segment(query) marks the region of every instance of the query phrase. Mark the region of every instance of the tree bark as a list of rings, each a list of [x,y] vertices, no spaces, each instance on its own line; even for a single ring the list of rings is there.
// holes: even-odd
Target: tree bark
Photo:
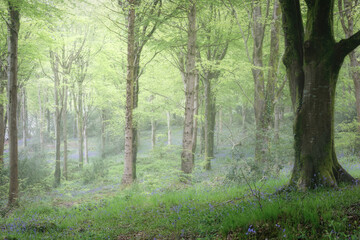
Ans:
[[[192,172],[194,160],[193,144],[194,118],[194,104],[195,92],[196,72],[196,68],[195,64],[196,60],[196,30],[196,0],[189,0],[189,7],[187,16],[188,20],[188,41],[187,46],[186,67],[185,82],[186,86],[185,93],[186,97],[185,104],[185,116],[183,134],[183,149],[181,155],[181,170],[187,174]]]
[[[80,80],[77,81],[78,85],[78,89],[77,104],[77,122],[78,138],[78,142],[79,166],[81,170],[83,168],[84,160],[84,155],[83,151],[84,147],[84,138],[83,133],[84,129],[83,116],[83,96],[82,81]]]
[[[4,101],[0,101],[0,173],[2,169],[4,164],[4,154],[5,140],[6,122],[7,118],[5,117],[6,115],[5,107],[5,103]],[[7,74],[6,69],[1,69],[0,74],[1,74],[0,79],[0,96],[3,96],[6,84],[7,78]]]
[[[151,141],[152,149],[154,149],[156,144],[156,121],[152,119],[151,120]]]
[[[128,20],[127,53],[127,66],[126,89],[126,100],[125,123],[125,143],[124,172],[122,178],[122,184],[127,185],[132,184],[136,177],[134,174],[135,168],[133,158],[134,160],[134,146],[133,146],[135,135],[134,137],[133,124],[133,114],[134,96],[135,66],[134,68],[135,60],[135,0],[128,0],[129,5],[128,14]]]
[[[88,164],[89,164],[88,148],[88,141],[87,126],[87,115],[85,118],[86,120],[84,122],[84,142],[85,158],[85,163]]]
[[[11,207],[18,204],[17,203],[19,195],[18,166],[18,147],[17,124],[17,91],[18,85],[17,81],[18,61],[18,37],[20,26],[20,15],[18,6],[15,6],[13,1],[8,1],[8,7],[9,19],[7,24],[8,26],[8,89],[9,119],[9,150],[10,172],[10,182],[9,191],[8,206]]]
[[[60,88],[59,67],[59,59],[56,53],[50,51],[50,56],[52,68],[54,75],[54,83],[55,117],[55,171],[54,176],[55,178],[54,187],[58,187],[60,185],[61,175],[60,157],[61,151],[60,146],[61,148],[61,115],[59,94]]]
[[[22,130],[23,142],[23,146],[26,147],[27,145],[27,136],[28,132],[27,125],[28,120],[27,107],[26,91],[25,86],[23,86],[22,91],[23,102],[22,105],[22,126],[23,126]]]
[[[167,132],[168,139],[167,144],[169,147],[172,143],[171,138],[171,115],[169,111],[166,112],[167,116],[167,123],[168,133]]]
[[[101,156],[103,160],[106,156],[106,119],[105,110],[101,110],[101,123],[102,121],[101,130]]]
[[[287,69],[287,73],[290,83],[290,91],[296,107],[294,127],[295,149],[295,161],[290,184],[296,188],[304,190],[321,186],[335,187],[341,182],[351,182],[355,179],[343,169],[337,159],[334,147],[334,112],[336,85],[339,72],[345,57],[360,44],[360,31],[347,39],[335,42],[333,31],[333,22],[334,0],[321,0],[307,1],[307,17],[306,30],[304,31],[299,1],[280,0],[283,14],[283,27],[285,35],[285,41],[286,53],[284,57],[284,63]]]
[[[213,91],[211,86],[211,82],[213,79],[209,72],[205,78],[204,78],[205,106],[204,132],[204,145],[205,149],[204,152],[205,160],[205,164],[204,168],[207,170],[211,170],[211,159],[213,159],[214,155],[214,141],[215,123],[216,111],[215,102],[215,98],[213,95]]]
[[[38,95],[39,113],[38,122],[39,134],[39,138],[40,150],[43,151],[44,149],[44,145],[43,124],[43,110],[41,94],[41,88],[39,83],[38,88]]]
[[[63,92],[64,96],[62,113],[63,123],[63,147],[64,151],[63,156],[63,175],[66,181],[67,179],[68,181],[68,156],[67,131],[67,112],[68,96],[67,79],[64,79],[64,87],[63,85],[64,90]]]

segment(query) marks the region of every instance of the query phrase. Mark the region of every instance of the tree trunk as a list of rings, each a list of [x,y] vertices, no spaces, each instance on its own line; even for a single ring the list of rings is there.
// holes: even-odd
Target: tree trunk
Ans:
[[[38,95],[39,113],[38,122],[39,122],[38,126],[39,130],[39,137],[40,143],[39,141],[40,146],[40,150],[42,151],[44,150],[44,146],[43,125],[43,110],[41,94],[41,88],[39,83],[38,88]]]
[[[245,134],[246,130],[246,106],[244,105],[243,104],[241,108],[242,112],[241,114],[242,118],[242,129]],[[230,112],[230,116],[232,116],[232,112]]]
[[[198,126],[198,120],[199,102],[199,76],[197,73],[195,83],[195,87],[194,106],[194,113],[193,132],[192,140],[193,144],[193,150],[192,150],[195,155],[196,151],[197,144]],[[194,158],[193,160],[193,166],[194,164]]]
[[[9,19],[7,24],[8,26],[8,88],[9,118],[9,150],[10,172],[10,182],[9,191],[8,206],[11,207],[17,205],[19,189],[18,172],[18,147],[17,124],[17,90],[18,86],[17,82],[18,60],[18,37],[20,26],[20,17],[19,10],[18,6],[14,5],[13,1],[8,1],[8,7]]]
[[[204,100],[205,104],[205,108],[204,131],[204,145],[205,149],[204,153],[205,160],[205,164],[204,168],[207,170],[211,170],[211,161],[214,157],[214,142],[215,120],[216,115],[215,102],[215,98],[214,98],[212,89],[211,84],[212,77],[209,77],[210,73],[207,73],[204,79],[204,85],[205,98]]]
[[[220,146],[221,140],[220,140],[222,133],[222,108],[220,108],[219,111],[217,125],[217,151],[218,149],[219,144]]]
[[[88,120],[84,121],[84,140],[85,156],[85,163],[88,164],[89,164],[88,148],[88,141],[87,126],[87,121]]]
[[[60,86],[59,69],[59,61],[58,57],[55,52],[50,51],[50,57],[52,64],[52,68],[54,75],[54,84],[55,116],[55,171],[54,176],[55,178],[54,187],[58,187],[60,185],[61,175],[60,157],[61,149],[60,150],[61,145],[61,141],[60,137],[61,133],[61,115],[59,95]]]
[[[360,44],[360,32],[349,38],[336,43],[333,34],[333,15],[334,1],[320,0],[308,1],[307,21],[305,35],[302,20],[299,2],[280,0],[282,11],[284,15],[283,19],[286,53],[284,57],[284,63],[287,69],[287,73],[290,84],[290,90],[296,111],[294,127],[295,149],[295,161],[290,184],[295,187],[304,190],[321,186],[328,186],[333,187],[342,182],[351,182],[355,179],[342,168],[337,159],[334,147],[334,113],[336,84],[341,66],[345,57]]]
[[[26,92],[25,86],[23,86],[22,93],[23,98],[22,109],[22,117],[23,115],[22,121],[23,129],[22,127],[23,133],[22,132],[23,139],[23,146],[26,147],[27,145],[27,120],[28,122],[27,109]]]
[[[185,96],[186,94],[185,107],[185,116],[183,134],[183,148],[181,156],[181,170],[187,174],[192,172],[194,160],[193,145],[194,109],[195,88],[196,76],[195,60],[196,56],[196,0],[189,0],[189,4],[190,4],[187,15],[188,19],[188,38],[186,62],[186,74],[185,79],[186,83]]]
[[[128,20],[127,53],[127,66],[126,89],[126,100],[125,123],[125,143],[124,172],[122,178],[122,184],[127,185],[132,184],[136,177],[134,174],[135,168],[133,159],[134,149],[133,143],[135,138],[133,128],[133,116],[134,94],[135,68],[134,69],[135,58],[135,0],[128,0],[129,4],[128,15]]]
[[[167,116],[167,122],[168,134],[167,132],[168,140],[167,145],[170,146],[171,144],[171,115],[169,111],[166,112]]]
[[[106,121],[105,123],[106,119],[105,110],[101,110],[101,123],[102,121],[101,130],[101,157],[103,160],[106,156]]]
[[[155,122],[152,118],[151,120],[151,143],[152,149],[154,149],[156,144],[156,120]]]
[[[47,129],[47,134],[50,135],[51,129],[51,122],[50,111],[48,107],[46,109],[46,114],[47,126],[46,131]],[[47,95],[46,98],[46,102],[49,102],[48,99]]]
[[[4,153],[5,141],[6,121],[7,118],[5,117],[6,113],[4,105],[4,101],[0,101],[0,174],[4,164]],[[1,76],[0,77],[0,96],[3,96],[6,84],[7,78],[7,74],[5,69],[2,69],[0,72]]]
[[[67,179],[68,181],[68,170],[67,172],[68,166],[68,153],[67,134],[67,112],[68,96],[67,81],[68,80],[64,79],[64,92],[63,90],[64,95],[64,99],[62,112],[63,124],[63,147],[64,151],[63,156],[63,175],[66,181]]]
[[[80,81],[78,81],[78,89],[77,108],[77,119],[78,125],[77,123],[78,137],[78,149],[79,157],[78,162],[79,160],[79,166],[81,170],[83,168],[84,160],[84,155],[83,151],[84,147],[84,137],[83,133],[84,129],[83,116],[83,96],[82,82]]]

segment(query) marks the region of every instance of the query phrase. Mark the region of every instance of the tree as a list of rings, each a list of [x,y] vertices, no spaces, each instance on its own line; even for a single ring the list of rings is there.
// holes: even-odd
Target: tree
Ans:
[[[285,81],[278,85],[278,77],[279,47],[280,9],[278,0],[274,1],[271,18],[270,50],[269,48],[270,55],[268,65],[269,69],[266,77],[265,68],[264,40],[266,35],[266,28],[268,24],[266,22],[269,17],[271,10],[270,1],[266,1],[265,14],[263,5],[265,1],[251,0],[251,15],[248,9],[252,40],[253,40],[252,56],[250,56],[249,42],[241,24],[241,20],[231,0],[228,0],[226,4],[233,14],[237,22],[245,47],[246,56],[249,63],[253,65],[251,70],[254,82],[254,98],[253,105],[255,116],[256,131],[255,140],[255,158],[258,163],[269,163],[269,156],[270,151],[269,144],[271,140],[269,131],[273,124],[275,104],[278,97],[282,91]]]
[[[190,0],[189,3],[187,12],[188,24],[188,34],[187,51],[186,58],[185,83],[185,115],[183,133],[183,149],[181,155],[181,169],[185,174],[191,173],[194,166],[194,153],[193,151],[195,142],[193,137],[194,125],[194,107],[196,88],[195,84],[197,79],[196,62],[196,41],[197,37],[196,14],[196,0]]]
[[[20,6],[13,1],[8,1],[8,9],[9,17],[7,25],[8,25],[8,98],[9,106],[8,110],[9,122],[9,146],[10,168],[10,182],[9,193],[8,206],[11,207],[17,204],[18,196],[19,192],[18,169],[18,147],[17,124],[17,93],[18,53],[18,39],[20,27]]]
[[[334,110],[336,86],[339,72],[345,57],[360,44],[360,31],[346,39],[336,42],[334,36],[333,14],[334,10],[334,0],[306,0],[307,12],[306,25],[304,29],[299,0],[290,1],[280,0],[283,17],[283,26],[285,37],[285,46],[286,50],[283,61],[286,67],[292,101],[295,110],[294,133],[295,162],[290,181],[290,185],[303,190],[324,186],[334,187],[341,183],[354,181],[353,177],[345,171],[338,161],[334,147]]]
[[[133,117],[133,110],[138,107],[139,83],[139,79],[142,73],[140,66],[140,60],[143,49],[156,30],[158,26],[162,21],[159,18],[162,7],[162,0],[154,0],[146,2],[142,2],[138,0],[128,0],[126,6],[127,4],[127,61],[126,92],[125,127],[125,154],[124,161],[125,165],[122,179],[122,183],[125,185],[131,184],[136,178],[136,169],[137,147],[137,125],[135,120]],[[124,7],[122,1],[119,1],[120,6]]]
[[[232,28],[232,24],[226,21],[228,19],[228,15],[224,12],[220,6],[221,3],[213,1],[209,5],[207,11],[202,16],[200,21],[201,29],[203,29],[204,38],[202,46],[199,46],[200,51],[200,64],[202,68],[201,76],[204,89],[204,147],[205,169],[210,170],[211,168],[211,161],[214,157],[214,143],[215,131],[216,107],[216,97],[215,88],[221,73],[219,66],[224,57],[226,56],[231,38]],[[199,38],[202,38],[200,31]]]

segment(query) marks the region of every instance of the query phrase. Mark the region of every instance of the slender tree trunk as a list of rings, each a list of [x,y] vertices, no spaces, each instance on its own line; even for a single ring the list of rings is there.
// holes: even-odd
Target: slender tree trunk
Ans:
[[[279,140],[279,133],[280,123],[281,115],[281,111],[279,106],[275,106],[275,114],[274,127],[275,135],[274,137],[276,144]]]
[[[87,128],[87,124],[85,121],[84,126],[84,140],[85,156],[85,160],[86,164],[89,164],[88,148],[88,139]]]
[[[220,137],[221,139],[222,131],[222,108],[220,108],[219,111],[217,125],[217,146],[219,146],[221,142]]]
[[[167,116],[167,122],[168,134],[167,132],[168,140],[167,145],[170,146],[171,144],[171,115],[169,111],[166,112]]]
[[[20,26],[20,15],[18,6],[14,6],[14,1],[8,1],[8,7],[9,19],[7,24],[8,26],[8,91],[9,113],[9,149],[10,171],[10,182],[9,191],[8,206],[11,207],[17,204],[19,191],[18,170],[18,147],[17,124],[17,90],[18,86],[17,81],[18,59],[18,37]]]
[[[50,111],[48,107],[47,107],[45,111],[46,113],[47,126],[46,131],[47,129],[47,134],[50,135],[51,129],[51,122]],[[46,102],[49,102],[48,96],[46,96]]]
[[[63,124],[63,147],[64,151],[63,156],[63,175],[66,181],[67,179],[68,181],[68,156],[67,131],[67,113],[68,95],[67,81],[68,80],[64,79],[64,92],[63,90],[64,95],[64,99],[62,112]]]
[[[199,102],[199,76],[197,73],[195,83],[195,88],[194,105],[194,118],[193,135],[192,139],[193,145],[193,152],[195,155],[196,151],[197,144],[198,126],[198,120]],[[193,166],[194,164],[194,158],[193,160]]]
[[[43,129],[44,131],[43,124],[43,108],[42,103],[41,92],[40,83],[38,86],[38,96],[39,112],[39,116],[38,120],[39,124],[38,123],[39,129],[39,137],[40,143],[39,141],[40,146],[40,150],[43,151],[44,149],[44,142]]]
[[[27,125],[28,120],[27,107],[27,99],[25,85],[22,90],[23,101],[22,106],[22,112],[23,120],[22,118],[23,131],[23,135],[22,133],[23,139],[23,146],[26,147],[27,145],[27,138],[28,132]]]
[[[83,114],[83,95],[82,82],[80,81],[78,81],[78,86],[77,111],[77,118],[78,122],[77,126],[78,134],[78,143],[79,163],[79,167],[82,169],[84,162],[84,155],[83,151],[84,147],[84,137],[83,133],[84,129]]]
[[[246,130],[246,106],[244,105],[243,104],[241,109],[242,111],[241,117],[242,115],[242,129],[245,134]]]
[[[105,110],[101,110],[101,123],[102,121],[101,130],[101,156],[103,160],[106,156],[106,119]]]
[[[128,46],[127,55],[127,66],[126,89],[126,101],[125,124],[125,145],[124,172],[122,178],[122,184],[127,185],[131,184],[135,179],[134,172],[135,168],[133,160],[134,158],[134,146],[133,146],[135,135],[134,137],[133,124],[134,87],[135,75],[134,67],[135,59],[135,0],[128,0],[129,4],[128,15],[128,25],[127,48]]]
[[[4,153],[5,141],[6,121],[6,116],[5,118],[6,112],[4,107],[4,103],[2,100],[0,103],[0,174],[4,164]],[[3,69],[0,73],[1,74],[0,83],[0,95],[3,96],[5,88],[7,75],[6,71]]]
[[[151,141],[152,149],[154,149],[156,144],[156,120],[155,122],[152,118],[151,120]]]
[[[189,0],[188,21],[188,37],[186,67],[186,74],[185,79],[186,83],[185,96],[186,94],[185,111],[185,117],[183,135],[183,148],[181,156],[181,170],[185,173],[191,173],[194,166],[193,140],[194,114],[194,103],[195,93],[196,71],[195,67],[196,49],[196,9],[196,0]]]
[[[204,147],[205,147],[204,155],[205,157],[205,164],[204,168],[207,170],[211,170],[211,159],[213,159],[214,155],[214,140],[215,122],[216,112],[215,105],[215,101],[211,87],[211,81],[212,77],[209,77],[210,73],[209,72],[205,78],[204,78],[205,106],[204,132],[205,133],[204,137],[205,143]]]
[[[252,25],[252,32],[254,41],[253,46],[253,63],[254,67],[252,70],[255,88],[254,99],[254,107],[256,128],[255,151],[255,158],[257,162],[266,162],[266,157],[267,141],[266,143],[264,128],[266,131],[266,127],[262,122],[262,113],[265,108],[265,104],[264,97],[263,93],[265,92],[264,75],[262,68],[263,68],[263,46],[264,32],[263,19],[261,7],[261,1],[257,0],[253,0]]]
[[[59,61],[58,57],[55,53],[51,51],[50,54],[50,58],[52,62],[52,67],[54,75],[54,84],[55,116],[55,171],[54,176],[55,178],[54,187],[58,187],[60,185],[61,175],[60,157],[61,149],[60,150],[61,144],[61,115],[59,93],[60,88],[59,69]]]

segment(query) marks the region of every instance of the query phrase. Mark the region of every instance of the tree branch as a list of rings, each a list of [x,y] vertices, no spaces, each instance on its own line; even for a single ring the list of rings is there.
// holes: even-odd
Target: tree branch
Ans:
[[[336,55],[340,58],[340,62],[341,61],[351,52],[357,48],[360,44],[360,30],[350,37],[342,40],[336,44],[337,52],[338,54]]]

